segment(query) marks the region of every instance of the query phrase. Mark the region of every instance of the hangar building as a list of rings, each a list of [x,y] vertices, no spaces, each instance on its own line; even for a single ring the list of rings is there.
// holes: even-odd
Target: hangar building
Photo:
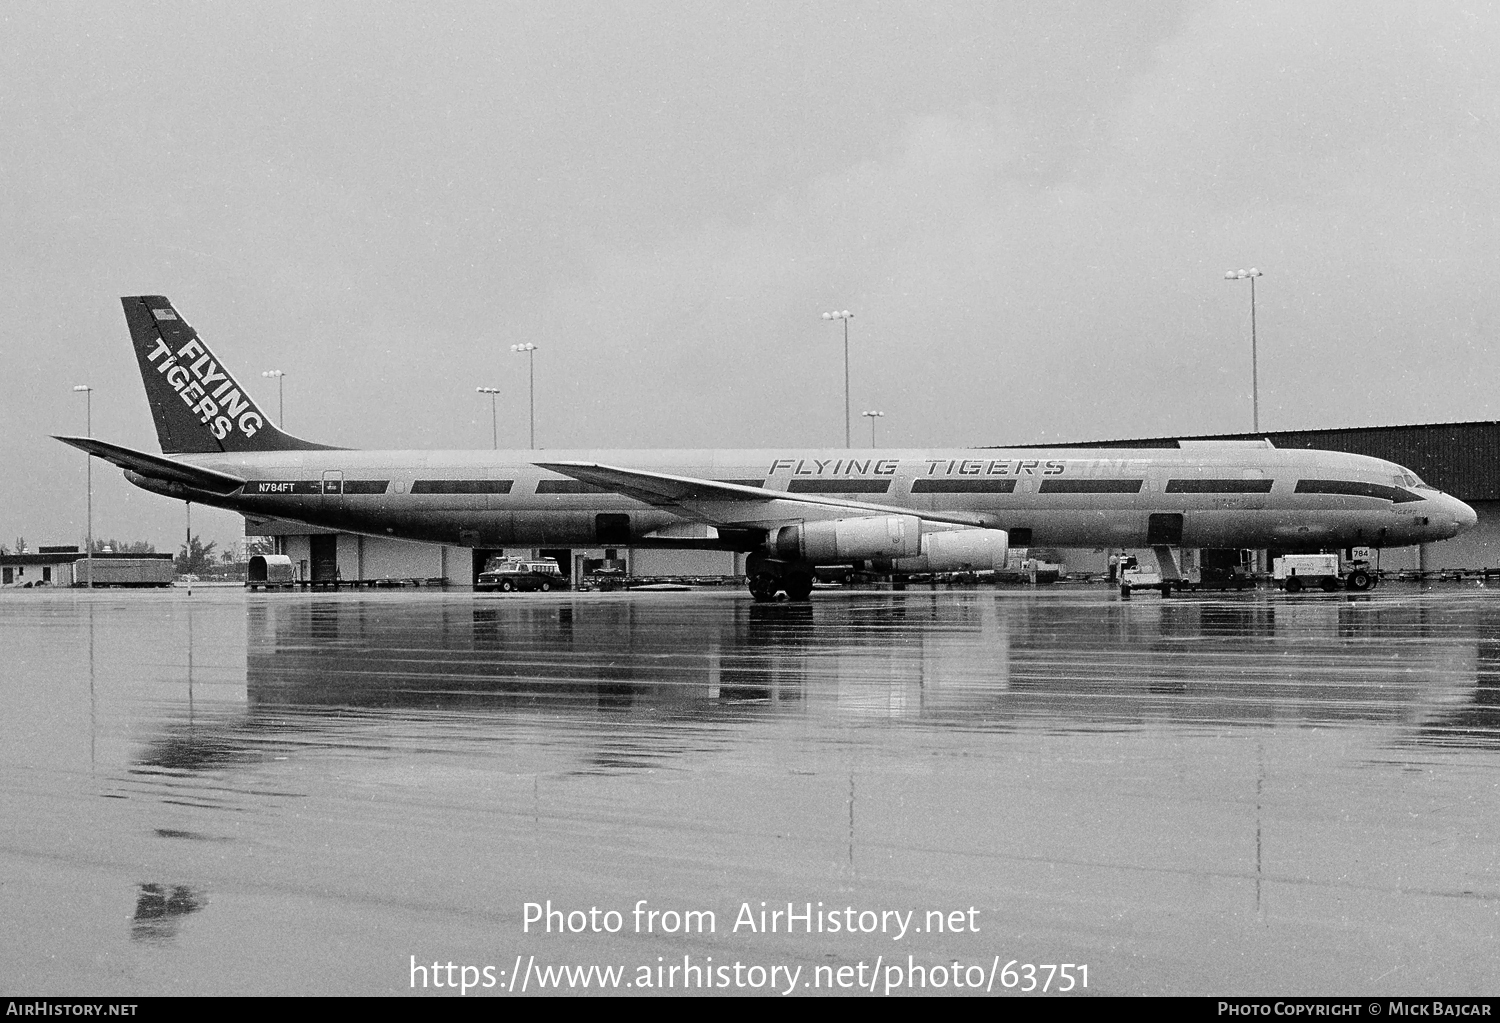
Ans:
[[[1412,470],[1428,484],[1468,503],[1478,515],[1476,528],[1456,538],[1420,548],[1398,548],[1382,553],[1382,568],[1389,571],[1472,571],[1500,567],[1500,421],[1271,432],[1197,435],[1056,444],[1031,444],[1022,447],[1123,448],[1175,447],[1178,440],[1245,440],[1268,439],[1275,447],[1329,450],[1382,458]]]

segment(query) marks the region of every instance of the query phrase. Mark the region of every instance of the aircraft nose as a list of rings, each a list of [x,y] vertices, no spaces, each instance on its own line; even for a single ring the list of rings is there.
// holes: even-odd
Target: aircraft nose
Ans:
[[[1456,506],[1454,518],[1457,533],[1465,532],[1477,525],[1477,514],[1471,506],[1455,498],[1451,498]]]

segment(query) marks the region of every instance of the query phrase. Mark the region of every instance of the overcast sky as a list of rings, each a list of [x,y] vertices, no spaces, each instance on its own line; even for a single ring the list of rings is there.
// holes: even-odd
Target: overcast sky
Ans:
[[[843,443],[842,334],[821,312],[850,308],[855,443],[869,443],[860,409],[879,408],[882,445],[927,447],[1238,431],[1251,428],[1249,289],[1223,272],[1255,265],[1263,429],[1497,419],[1500,133],[1500,14],[1493,5],[1400,2],[892,3],[259,3],[247,4],[7,3],[0,11],[0,285],[11,313],[0,328],[0,542],[74,543],[84,533],[84,458],[47,435],[84,430],[84,401],[70,387],[92,384],[96,436],[158,451],[118,296],[166,293],[274,417],[276,392],[261,370],[285,370],[287,428],[307,438],[353,447],[488,448],[491,408],[474,386],[501,387],[500,446],[526,446],[526,363],[509,345],[535,342],[538,444],[546,448],[819,446]],[[180,544],[182,505],[131,488],[113,467],[95,463],[95,534]],[[203,509],[193,523],[222,544],[240,533],[239,517]]]

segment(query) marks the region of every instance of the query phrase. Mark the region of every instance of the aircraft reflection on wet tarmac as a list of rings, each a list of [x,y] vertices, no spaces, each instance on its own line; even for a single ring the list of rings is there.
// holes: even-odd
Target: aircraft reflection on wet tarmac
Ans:
[[[1458,608],[1417,600],[1379,600],[1363,595],[1281,602],[1240,598],[1128,603],[1088,599],[1016,601],[981,594],[873,594],[810,604],[762,605],[743,601],[489,602],[482,599],[409,604],[355,599],[250,602],[246,667],[249,717],[230,726],[257,734],[248,747],[198,721],[189,733],[173,728],[150,744],[140,764],[193,770],[261,754],[267,732],[308,730],[322,713],[511,715],[561,722],[578,715],[644,715],[669,722],[752,720],[770,714],[913,718],[935,726],[1001,731],[1034,725],[1065,730],[1157,725],[1243,726],[1383,723],[1401,725],[1397,744],[1500,747],[1500,608],[1483,601]],[[612,740],[589,760],[593,768],[650,767],[670,755],[675,744],[666,732],[636,749]]]
[[[139,887],[135,912],[132,921],[132,936],[135,940],[162,943],[175,937],[182,918],[203,908],[206,901],[201,893],[188,886],[176,885],[169,887],[154,883],[143,883]]]
[[[0,867],[30,883],[0,887],[0,915],[19,922],[0,943],[0,973],[72,993],[68,978],[95,977],[94,990],[157,992],[158,961],[141,959],[122,988],[98,917],[142,954],[173,955],[175,991],[310,992],[400,989],[389,964],[413,952],[482,954],[519,937],[518,906],[538,896],[604,904],[642,897],[724,909],[718,898],[858,898],[899,906],[980,905],[996,930],[1098,968],[1106,993],[1286,990],[1352,990],[1376,978],[1382,990],[1490,990],[1500,978],[1492,953],[1500,884],[1494,868],[1493,759],[1500,746],[1500,594],[1478,588],[1388,588],[1362,595],[1251,594],[1126,602],[1092,589],[826,594],[809,604],[763,605],[732,594],[500,596],[461,594],[63,594],[0,598],[0,681],[10,712],[0,720],[0,814],[30,822],[0,850]],[[27,936],[67,931],[72,952],[38,960]],[[809,963],[868,951],[819,946],[793,950]],[[1387,977],[1383,961],[1417,961],[1424,971]],[[690,946],[694,955],[744,953],[709,942]],[[248,964],[235,979],[219,972],[227,960]]]
[[[794,712],[902,716],[973,727],[1006,728],[1032,721],[1063,728],[1151,722],[1257,724],[1276,722],[1414,722],[1453,711],[1465,682],[1474,687],[1460,733],[1480,742],[1497,736],[1487,715],[1499,655],[1483,624],[1419,601],[1379,603],[1362,596],[1315,601],[1025,602],[975,595],[900,594],[806,604],[693,603],[399,604],[331,600],[250,606],[247,669],[250,706],[324,706],[451,711],[542,709],[555,713],[592,710],[712,718]],[[1434,724],[1421,735],[1440,740],[1445,729]]]

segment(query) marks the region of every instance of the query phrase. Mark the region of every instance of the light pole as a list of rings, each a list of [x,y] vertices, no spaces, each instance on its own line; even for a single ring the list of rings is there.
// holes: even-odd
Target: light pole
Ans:
[[[492,402],[492,448],[498,449],[498,440],[496,412],[496,397],[499,392],[499,388],[487,387],[476,387],[476,392],[490,395]]]
[[[88,572],[88,586],[93,589],[92,553],[92,453],[87,456],[87,495],[86,558],[86,565]],[[84,392],[86,399],[86,435],[91,439],[91,398],[92,388],[88,385],[77,385],[73,387],[73,392]]]
[[[846,448],[852,447],[850,422],[849,379],[849,361],[848,322],[854,315],[848,310],[826,312],[822,314],[825,320],[843,320],[844,348],[844,378],[846,425]]]
[[[287,428],[284,419],[284,397],[283,386],[284,372],[278,369],[272,369],[262,373],[263,377],[276,379],[278,384],[278,418],[277,427],[283,431]]]
[[[531,343],[510,345],[512,352],[527,354],[529,363],[530,426],[530,448],[535,450],[535,416],[534,393],[534,353],[538,346]]]
[[[1252,336],[1252,391],[1253,425],[1254,432],[1259,432],[1258,411],[1258,360],[1256,330],[1255,297],[1255,279],[1264,274],[1254,267],[1247,269],[1225,271],[1225,280],[1250,279],[1250,300]]]
[[[884,411],[868,410],[862,412],[862,416],[869,418],[871,430],[871,446],[872,450],[876,446],[875,439],[875,429],[876,419],[885,415]]]

